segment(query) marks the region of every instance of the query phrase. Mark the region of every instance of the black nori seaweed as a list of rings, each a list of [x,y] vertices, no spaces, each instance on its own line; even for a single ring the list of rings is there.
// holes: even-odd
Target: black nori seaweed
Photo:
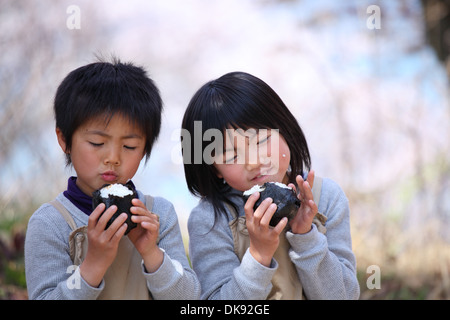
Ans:
[[[269,224],[272,226],[276,226],[283,217],[287,217],[289,221],[295,216],[300,206],[300,201],[297,197],[294,190],[285,188],[278,186],[274,183],[270,183],[266,182],[260,187],[265,190],[260,191],[260,197],[256,202],[254,206],[255,211],[259,206],[263,200],[269,197],[273,199],[273,203],[277,204],[277,209],[272,218]],[[245,203],[249,196],[243,196]]]
[[[134,194],[122,197],[110,195],[108,198],[103,198],[101,195],[100,190],[110,185],[111,184],[105,184],[99,189],[93,192],[93,199],[92,197],[93,209],[95,209],[100,203],[104,203],[106,206],[105,210],[113,205],[117,205],[117,210],[111,218],[107,223],[105,230],[107,229],[120,214],[125,212],[128,216],[125,222],[128,226],[125,234],[126,236],[133,228],[137,227],[137,224],[131,221],[132,214],[130,210],[132,203],[131,204],[132,199],[137,197],[136,191],[128,184],[124,184],[124,186],[131,190]]]

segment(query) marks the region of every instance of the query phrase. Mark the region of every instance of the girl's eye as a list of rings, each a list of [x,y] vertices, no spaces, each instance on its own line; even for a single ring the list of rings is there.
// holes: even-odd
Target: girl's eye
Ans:
[[[134,150],[138,147],[133,147],[124,145],[124,148],[130,150]]]
[[[270,135],[268,136],[267,137],[260,140],[259,140],[257,144],[259,145],[262,144],[266,143],[270,138],[271,137]]]
[[[226,164],[231,164],[235,163],[235,161],[237,158],[238,157],[236,153],[234,156],[227,159],[225,161]]]
[[[92,146],[97,147],[99,147],[103,145],[103,143],[99,143],[89,142]]]

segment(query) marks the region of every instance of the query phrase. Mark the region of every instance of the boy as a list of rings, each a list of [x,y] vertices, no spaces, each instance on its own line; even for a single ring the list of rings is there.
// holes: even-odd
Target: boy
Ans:
[[[138,197],[132,200],[132,221],[138,225],[125,236],[127,215],[123,213],[105,230],[106,224],[118,208],[114,205],[105,210],[105,204],[100,204],[92,211],[92,192],[106,184],[127,183],[134,187],[131,181],[144,157],[148,158],[160,131],[162,104],[158,89],[143,69],[132,64],[115,61],[93,63],[74,70],[64,79],[58,88],[54,102],[57,140],[66,156],[66,163],[73,166],[77,176],[69,178],[67,190],[59,194],[54,202],[42,205],[32,216],[28,225],[25,247],[25,263],[29,299],[198,299],[200,288],[196,275],[190,268],[184,249],[176,213],[171,203],[163,198],[151,198],[136,190]]]

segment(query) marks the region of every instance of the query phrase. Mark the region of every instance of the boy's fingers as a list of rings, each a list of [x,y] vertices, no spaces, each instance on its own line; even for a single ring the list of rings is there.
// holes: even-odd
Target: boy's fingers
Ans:
[[[104,203],[100,203],[93,211],[90,215],[88,221],[88,229],[94,229],[100,216],[103,212],[105,209],[105,205]]]
[[[127,224],[125,224],[125,222],[127,218],[127,214],[125,213],[121,213],[106,230],[107,236],[110,240],[112,238],[116,235],[120,235],[121,232],[121,228],[125,228],[124,232],[125,232],[127,228]]]
[[[98,218],[102,213],[105,209],[105,205],[104,203],[100,203],[93,211],[90,215],[89,217],[93,220],[97,220]]]
[[[286,226],[288,222],[288,218],[286,217],[285,217],[280,220],[280,221],[273,229],[274,232],[279,235],[283,231]]]
[[[99,218],[96,225],[100,230],[104,230],[108,222],[117,210],[118,209],[116,205],[113,205],[111,206],[103,212],[103,213]]]
[[[145,205],[140,199],[136,198],[132,199],[132,205],[135,207],[144,208],[142,209],[147,209]]]
[[[116,242],[120,241],[121,237],[122,238],[126,231],[128,226],[126,225],[128,224],[123,223],[114,234],[113,233],[112,240],[114,240]]]

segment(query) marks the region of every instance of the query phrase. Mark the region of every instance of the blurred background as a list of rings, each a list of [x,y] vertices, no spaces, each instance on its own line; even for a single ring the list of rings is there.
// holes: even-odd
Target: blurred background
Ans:
[[[316,174],[338,181],[350,200],[353,247],[357,260],[362,299],[450,299],[450,109],[449,98],[450,0],[235,0],[219,1],[197,0],[99,0],[95,1],[81,0],[0,0],[0,299],[27,299],[23,257],[23,245],[28,219],[39,206],[51,200],[66,188],[68,176],[75,174],[65,163],[55,136],[52,103],[57,86],[72,69],[96,61],[96,55],[107,57],[114,55],[145,67],[159,86],[165,104],[162,131],[148,164],[142,165],[133,181],[143,192],[169,199],[176,208],[186,246],[188,242],[186,224],[190,211],[199,202],[187,190],[180,158],[179,129],[184,111],[193,93],[204,83],[231,71],[246,71],[261,78],[274,88],[297,118],[307,137]],[[377,266],[381,273],[375,274],[370,266]],[[370,285],[378,281],[379,288]]]

